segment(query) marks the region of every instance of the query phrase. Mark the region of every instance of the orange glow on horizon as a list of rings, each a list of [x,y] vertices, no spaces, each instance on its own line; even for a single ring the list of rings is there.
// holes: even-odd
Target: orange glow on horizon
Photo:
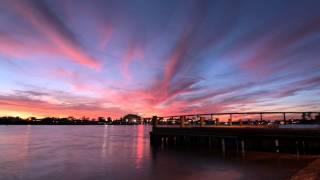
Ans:
[[[18,111],[13,111],[5,110],[7,111],[0,110],[0,116],[9,116],[16,117],[25,118],[34,117],[38,118],[42,118],[45,116],[37,115],[33,114],[33,113]]]

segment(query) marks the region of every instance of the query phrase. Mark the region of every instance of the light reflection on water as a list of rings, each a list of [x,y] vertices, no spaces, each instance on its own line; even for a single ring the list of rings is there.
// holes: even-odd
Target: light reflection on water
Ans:
[[[306,158],[298,159],[293,155],[280,155],[257,153],[253,153],[244,157],[221,156],[208,152],[187,151],[178,149],[174,150],[165,149],[159,150],[153,150],[149,144],[149,136],[150,126],[0,126],[0,179],[21,179],[25,180],[52,179],[223,179],[278,179],[287,178],[309,162],[313,158]]]
[[[144,127],[146,126],[138,126],[137,131],[137,138],[136,142],[137,140],[136,147],[136,168],[141,168],[144,154],[144,145],[145,141],[144,136],[145,138],[144,131]]]

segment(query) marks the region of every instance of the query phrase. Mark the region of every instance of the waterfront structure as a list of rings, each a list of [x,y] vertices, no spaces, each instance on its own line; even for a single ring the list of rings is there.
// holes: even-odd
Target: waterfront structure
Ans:
[[[239,113],[235,112],[233,113],[223,113],[203,114],[163,117],[153,117],[153,128],[150,134],[150,141],[152,146],[175,146],[198,147],[206,147],[215,149],[223,152],[230,151],[235,151],[244,153],[247,151],[255,151],[284,152],[302,154],[320,154],[320,122],[317,126],[319,112],[251,112]],[[232,116],[237,115],[259,115],[260,120],[250,123],[246,122],[246,124],[241,120],[236,123],[232,120]],[[277,123],[271,124],[264,121],[262,116],[272,114],[281,114],[283,118],[281,121],[285,123]],[[216,122],[212,124],[207,122],[214,121],[214,116],[221,116],[228,115],[229,117],[225,123]],[[287,114],[302,115],[300,119],[288,121]],[[174,121],[179,123],[173,125],[167,121]],[[307,113],[309,118],[314,116],[316,118],[307,120],[306,115]],[[197,117],[195,121],[190,121],[190,117]],[[210,120],[206,121],[205,116],[211,116]]]

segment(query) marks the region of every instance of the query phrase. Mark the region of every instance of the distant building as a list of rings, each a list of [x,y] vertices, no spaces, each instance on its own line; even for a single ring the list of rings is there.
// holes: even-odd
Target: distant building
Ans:
[[[123,119],[124,120],[126,124],[141,124],[142,120],[143,119],[139,116],[134,114],[128,114],[124,116]]]
[[[106,125],[107,123],[106,119],[103,117],[99,117],[98,120],[98,124],[102,125]]]

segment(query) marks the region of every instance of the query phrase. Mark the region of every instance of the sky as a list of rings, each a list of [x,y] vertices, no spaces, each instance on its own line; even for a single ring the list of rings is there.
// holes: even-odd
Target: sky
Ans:
[[[236,1],[216,0],[118,0],[111,1],[89,0],[0,0],[0,116],[42,117],[47,116],[65,117],[69,116],[80,117],[85,116],[94,118],[100,116],[118,118],[130,112],[147,117],[154,115],[174,115],[198,113],[265,111],[320,111],[320,0],[240,0]]]

